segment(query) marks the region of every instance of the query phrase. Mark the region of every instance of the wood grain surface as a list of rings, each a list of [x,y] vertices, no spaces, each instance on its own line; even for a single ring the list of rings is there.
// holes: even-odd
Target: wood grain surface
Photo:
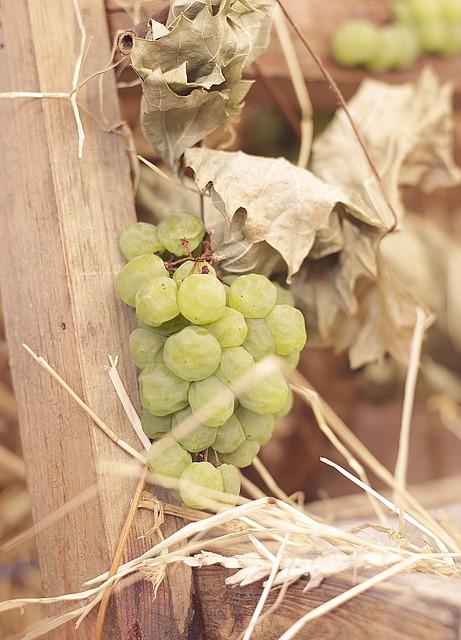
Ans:
[[[448,604],[418,601],[390,588],[375,588],[324,616],[307,624],[296,636],[297,640],[356,640],[369,638],[375,640],[457,640],[460,621],[460,610]],[[223,581],[234,572],[217,567],[203,567],[194,571],[197,588],[204,606],[203,611],[207,640],[237,640],[248,624],[260,596],[263,585],[259,583],[245,587],[227,587]],[[277,640],[296,620],[309,611],[354,586],[353,577],[340,575],[326,580],[320,588],[305,592],[306,581],[300,581],[289,588],[280,606],[272,613],[259,622],[252,635],[252,640]],[[268,599],[266,609],[275,602],[278,592],[273,590]]]
[[[62,99],[0,100],[1,140],[0,168],[1,182],[0,282],[16,397],[18,402],[22,444],[36,523],[97,482],[97,496],[59,520],[38,535],[38,548],[45,595],[80,590],[83,581],[107,569],[134,489],[135,481],[101,471],[100,462],[126,461],[128,456],[103,435],[46,373],[38,367],[20,345],[24,342],[45,357],[97,414],[123,438],[140,448],[107,377],[107,354],[121,355],[120,372],[133,398],[137,397],[134,367],[128,362],[126,348],[132,312],[114,298],[113,277],[122,264],[116,243],[119,232],[135,218],[129,166],[122,137],[104,133],[94,119],[102,120],[98,80],[91,80],[79,93],[79,101],[94,117],[82,113],[86,137],[82,160],[77,158],[77,134],[70,103]],[[1,78],[0,91],[69,92],[80,43],[80,34],[71,0],[48,0],[1,2],[0,53]],[[152,584],[142,580],[116,596],[108,616],[105,638],[109,640],[163,640],[198,637],[190,569],[179,565],[168,574],[154,602]],[[83,78],[105,67],[111,51],[103,0],[79,0],[89,39]],[[113,73],[104,76],[104,114],[106,126],[118,122],[119,116]],[[139,539],[152,525],[152,519],[138,519],[129,541],[125,557],[137,556],[153,539]],[[72,626],[51,637],[91,639],[94,617],[76,633]],[[179,523],[169,518],[162,531],[169,534]]]

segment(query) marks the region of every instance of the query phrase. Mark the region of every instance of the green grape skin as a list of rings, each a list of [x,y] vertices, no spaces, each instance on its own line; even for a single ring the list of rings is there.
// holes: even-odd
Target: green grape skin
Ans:
[[[399,24],[394,27],[396,34],[396,46],[398,49],[398,53],[395,65],[396,69],[404,70],[412,66],[419,58],[422,52],[420,40],[417,31],[412,25]]]
[[[191,322],[198,325],[208,324],[219,319],[223,313],[226,305],[226,297],[224,288],[222,284],[217,278],[210,274],[192,274],[184,279],[179,288],[178,297],[178,302],[180,313]]]
[[[193,462],[184,470],[180,478],[180,492],[181,498],[184,504],[192,508],[199,509],[208,509],[211,501],[219,501],[224,490],[223,482],[221,474],[218,469],[208,462]]]
[[[180,331],[185,327],[189,326],[189,321],[180,314],[169,321],[163,323],[159,326],[153,327],[146,325],[143,326],[150,329],[149,330],[165,337],[168,337]],[[138,325],[142,326],[144,324],[138,319]]]
[[[191,453],[197,453],[204,450],[213,445],[216,439],[217,433],[216,428],[206,426],[200,423],[193,415],[190,406],[174,414],[172,420],[172,434],[183,447]],[[184,433],[181,427],[185,420],[192,420],[194,425]]]
[[[442,52],[445,55],[454,55],[461,52],[461,20],[459,21],[447,24],[447,39],[444,48]]]
[[[262,363],[256,363],[254,368],[256,381],[252,383],[247,391],[239,396],[240,404],[248,409],[260,415],[275,414],[283,408],[287,399],[288,393],[288,387],[285,379],[283,375],[278,369],[274,369]]]
[[[223,462],[242,468],[246,467],[250,465],[254,457],[256,457],[260,449],[260,445],[255,441],[245,440],[236,450],[228,454],[221,454],[221,458]]]
[[[205,234],[204,227],[199,219],[187,213],[176,213],[163,220],[158,226],[158,238],[167,251],[175,256],[180,257],[186,256],[197,248],[200,244]],[[184,239],[187,240],[187,245],[182,244]]]
[[[403,0],[403,1],[395,3],[393,6],[393,12],[397,23],[402,24],[409,24],[413,23],[413,19],[410,8],[408,4],[407,0]]]
[[[144,432],[150,439],[155,440],[159,439],[171,430],[172,422],[172,415],[159,416],[155,416],[149,413],[146,409],[142,409],[141,416],[141,424]]]
[[[236,411],[236,415],[240,422],[246,439],[250,441],[254,441],[262,446],[269,440],[273,432],[275,424],[274,416],[270,415],[259,415],[249,410],[242,406],[240,406]]]
[[[179,315],[179,310],[177,302],[177,287],[175,282],[169,277],[160,277],[144,283],[139,289],[136,294],[136,316],[144,323],[151,326],[158,326],[174,318]]]
[[[213,374],[218,368],[221,358],[222,351],[218,340],[204,328],[191,325],[171,336],[166,340],[163,353],[163,359],[168,368],[179,377],[192,382],[202,380]]]
[[[235,412],[224,424],[216,429],[216,438],[213,445],[214,450],[219,453],[230,453],[239,447],[245,440],[245,433]]]
[[[135,300],[137,292],[143,284],[153,279],[161,277],[168,277],[168,272],[161,257],[151,254],[138,256],[129,261],[122,269],[117,276],[115,280],[115,285],[118,296],[129,306],[135,307]]]
[[[441,6],[443,3],[439,0],[407,0],[408,10],[411,17],[415,22],[422,22],[436,20],[441,17]]]
[[[265,319],[274,340],[277,354],[283,356],[287,356],[294,352],[301,351],[305,345],[307,340],[307,336],[304,318],[301,312],[297,309],[289,305],[276,305]]]
[[[198,420],[207,426],[216,427],[220,426],[226,422],[231,416],[234,410],[234,396],[228,387],[215,376],[210,376],[204,380],[197,382],[193,382],[190,386],[188,397],[191,408]]]
[[[183,409],[188,403],[188,394],[190,383],[183,380],[171,372],[163,363],[159,365],[151,365],[143,369],[139,377],[139,383],[141,402],[142,406],[155,416],[163,416]]]
[[[450,23],[453,23],[457,21],[461,21],[461,0],[441,0],[441,11],[442,17]]]
[[[231,504],[235,504],[240,493],[241,483],[238,469],[234,465],[226,464],[222,464],[217,467],[222,479],[224,492],[230,495],[228,499],[222,499]]]
[[[149,365],[158,364],[163,361],[163,349],[165,342],[165,338],[147,329],[141,328],[137,328],[131,332],[129,339],[129,352],[131,359],[137,368],[142,369]]]
[[[155,474],[176,478],[179,478],[186,468],[192,463],[192,459],[190,455],[184,448],[179,445],[173,437],[167,436],[162,441],[161,451],[157,452],[156,445],[153,446],[149,457],[148,465]]]
[[[229,306],[237,310],[246,318],[262,318],[268,314],[275,305],[277,296],[277,290],[273,283],[264,276],[257,274],[248,274],[239,277],[233,281],[230,287],[229,300]]]
[[[294,297],[290,290],[281,286],[277,283],[273,283],[276,288],[277,292],[276,304],[288,304],[295,307],[295,302]]]
[[[292,391],[290,387],[288,389],[288,394],[287,399],[285,405],[280,411],[275,414],[274,413],[274,418],[277,420],[284,417],[289,414],[293,406],[294,400],[293,392]]]
[[[151,253],[155,253],[162,252],[164,249],[158,238],[157,228],[153,224],[142,222],[137,222],[127,227],[122,233],[119,240],[119,247],[121,252],[127,261],[135,257]]]
[[[433,53],[443,53],[448,37],[448,31],[446,23],[444,21],[437,19],[432,19],[419,23],[418,28],[419,37],[422,47],[426,52]]]
[[[377,30],[377,45],[374,55],[367,61],[366,66],[369,71],[374,72],[385,72],[391,70],[396,66],[399,54],[398,26],[388,25]]]
[[[247,336],[242,346],[252,355],[255,361],[261,360],[263,358],[268,355],[275,354],[275,342],[268,324],[265,319],[246,319],[248,330]]]
[[[244,318],[241,313],[232,308],[226,306],[220,318],[214,322],[206,325],[206,329],[213,334],[223,348],[234,347],[240,346],[246,338],[248,328]]]
[[[352,67],[365,64],[372,59],[376,52],[377,44],[377,28],[370,22],[363,20],[350,20],[343,23],[334,34],[331,46],[332,55],[335,61],[340,65],[346,67]]]
[[[196,262],[189,260],[180,265],[173,274],[173,278],[179,287],[183,280],[194,272],[199,274],[203,273],[207,274],[208,273],[216,276],[216,271],[209,263],[205,262]]]
[[[299,363],[300,357],[300,352],[294,352],[287,356],[279,356],[278,360],[280,367],[281,371],[286,374],[296,370]]]
[[[252,372],[249,370],[254,366],[254,361],[252,357],[244,347],[231,347],[229,348],[223,349],[220,363],[215,375],[225,384],[230,385],[236,382],[244,376],[252,376]]]

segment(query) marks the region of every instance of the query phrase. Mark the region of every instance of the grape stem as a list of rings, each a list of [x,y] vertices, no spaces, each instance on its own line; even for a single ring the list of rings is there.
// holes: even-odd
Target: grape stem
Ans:
[[[202,262],[218,262],[220,259],[216,253],[211,248],[210,232],[206,232],[203,241],[203,253],[197,258],[194,257],[190,251],[188,255],[182,258],[175,260],[171,260],[165,261],[165,267],[170,271],[174,271],[176,267],[188,261],[192,261],[197,263]],[[180,240],[187,249],[189,244],[187,238]]]

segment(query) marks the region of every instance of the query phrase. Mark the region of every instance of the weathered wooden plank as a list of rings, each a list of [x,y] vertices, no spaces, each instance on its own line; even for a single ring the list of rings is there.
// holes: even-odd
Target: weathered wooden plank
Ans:
[[[37,536],[44,593],[49,594],[79,590],[83,581],[108,568],[134,487],[133,481],[101,472],[98,462],[126,460],[126,455],[102,434],[44,371],[40,370],[21,347],[23,341],[47,358],[86,402],[122,437],[139,447],[106,375],[107,354],[121,354],[121,373],[132,396],[136,397],[135,372],[125,354],[131,314],[114,296],[112,280],[122,263],[115,243],[120,230],[136,218],[124,141],[118,136],[104,133],[94,120],[82,114],[86,135],[83,159],[78,160],[76,127],[68,99],[10,100],[0,100],[1,138],[0,173],[3,179],[0,192],[1,224],[0,249],[0,281],[28,482],[32,494],[34,519],[38,521],[96,482],[98,496]],[[71,0],[16,1],[3,3],[0,34],[1,91],[69,91],[81,38]],[[168,574],[155,603],[151,584],[143,580],[117,596],[109,615],[105,636],[111,640],[196,638],[191,571],[180,565]],[[110,48],[103,0],[79,0],[89,38],[93,36],[85,63],[84,77],[107,65]],[[104,114],[108,124],[120,120],[112,72],[104,80]],[[101,120],[98,82],[93,80],[79,94],[79,101]],[[125,552],[130,557],[144,550],[149,541],[138,539],[153,522],[138,519]],[[93,619],[78,632],[78,639],[92,638]],[[57,631],[55,638],[77,638],[75,630]],[[171,518],[165,525],[165,534],[179,525]]]
[[[384,587],[371,590],[354,599],[324,616],[307,624],[295,637],[299,640],[354,640],[369,638],[376,640],[457,640],[460,621],[460,611],[454,605],[417,601],[393,589]],[[224,580],[233,572],[219,567],[202,567],[194,571],[195,582],[203,605],[203,614],[207,640],[236,640],[249,623],[262,589],[260,583],[241,588],[226,586]],[[252,640],[275,640],[305,613],[345,591],[355,584],[352,577],[343,575],[325,580],[321,587],[304,593],[305,581],[300,581],[288,589],[280,606],[258,624],[252,636]],[[275,601],[279,591],[273,591],[268,598],[266,609]]]

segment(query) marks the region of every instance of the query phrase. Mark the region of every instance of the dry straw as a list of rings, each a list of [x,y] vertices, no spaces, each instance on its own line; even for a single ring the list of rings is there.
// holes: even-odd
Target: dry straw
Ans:
[[[140,429],[140,421],[117,371],[118,358],[111,358],[110,379],[144,451],[138,451],[126,443],[87,406],[46,360],[25,346],[35,361],[47,371],[93,420],[94,424],[130,455],[127,465],[100,464],[104,472],[136,475],[139,479],[131,509],[124,523],[114,559],[108,571],[87,581],[84,591],[47,598],[24,598],[0,603],[0,612],[23,607],[27,604],[84,601],[84,605],[43,622],[20,637],[24,640],[32,640],[72,620],[78,625],[97,606],[101,604],[96,633],[101,633],[106,608],[113,588],[122,589],[148,575],[157,589],[169,564],[180,562],[197,567],[217,564],[237,570],[226,582],[242,586],[263,581],[262,593],[241,639],[249,640],[263,617],[279,606],[290,585],[302,578],[309,578],[310,589],[320,585],[325,577],[349,570],[354,572],[381,569],[376,574],[303,616],[283,634],[282,640],[291,640],[305,624],[397,574],[418,567],[418,571],[448,576],[459,576],[459,550],[454,537],[428,514],[394,478],[392,484],[402,503],[397,505],[387,499],[361,479],[329,460],[322,460],[346,477],[394,514],[402,512],[405,521],[424,534],[423,540],[409,542],[396,537],[392,527],[376,527],[388,535],[385,542],[370,539],[360,534],[360,526],[351,531],[332,525],[313,515],[283,492],[258,458],[254,462],[254,467],[274,497],[265,496],[248,481],[244,485],[251,495],[257,493],[257,499],[240,498],[238,506],[230,507],[222,495],[208,496],[210,510],[215,510],[215,515],[175,505],[164,505],[148,494],[143,493],[144,483],[178,488],[178,480],[158,477],[148,472],[146,459],[164,445],[164,438],[152,446]],[[296,373],[293,388],[312,408],[321,429],[354,471],[363,477],[363,466],[350,451],[358,451],[373,472],[377,470],[373,457],[347,437],[347,427],[332,417],[324,402]],[[120,565],[124,544],[138,508],[149,508],[157,514],[157,528],[163,520],[162,512],[180,516],[189,523],[153,546],[140,556]],[[264,608],[270,591],[275,588],[281,588],[276,602],[264,613]],[[419,350],[414,348],[408,372],[414,377],[415,361],[419,362]],[[415,330],[414,342],[421,343],[424,332],[420,321]],[[248,385],[245,376],[235,384],[234,391],[237,395]],[[193,427],[186,419],[178,428],[184,434]],[[58,513],[36,527],[49,527]],[[270,359],[267,364],[268,371],[276,364]],[[249,550],[242,554],[242,545]],[[435,543],[431,552],[430,540]]]

